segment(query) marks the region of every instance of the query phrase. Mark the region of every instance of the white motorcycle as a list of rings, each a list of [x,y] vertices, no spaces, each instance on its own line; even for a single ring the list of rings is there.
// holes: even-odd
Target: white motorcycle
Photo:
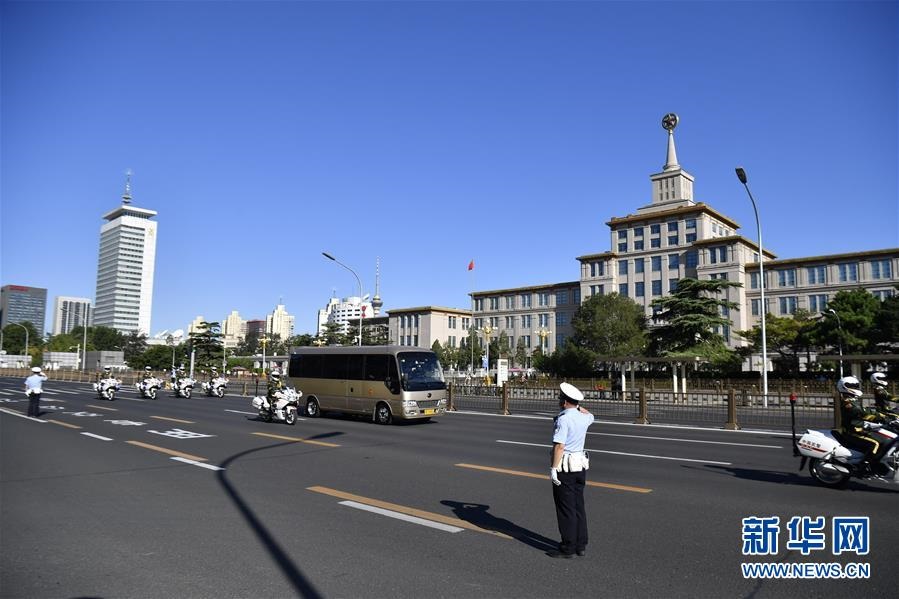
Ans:
[[[203,391],[209,396],[214,396],[220,398],[224,397],[224,392],[230,380],[220,376],[215,378],[210,382],[206,382],[202,383]]]
[[[266,396],[258,396],[253,398],[252,403],[253,407],[258,410],[260,418],[267,422],[276,421],[282,421],[290,425],[294,425],[297,421],[299,405],[299,401],[302,396],[302,392],[289,387],[276,392],[275,397],[274,406],[272,407]]]
[[[121,389],[121,381],[115,378],[106,378],[108,379],[103,379],[98,382],[93,383],[93,388],[97,393],[99,399],[103,399],[113,401],[117,392]]]
[[[135,383],[135,387],[141,396],[152,400],[156,399],[158,390],[163,386],[163,381],[156,377],[148,377],[142,381]]]
[[[894,420],[888,426],[866,421],[865,427],[869,434],[886,447],[879,461],[869,466],[864,460],[866,454],[848,447],[843,439],[843,433],[837,430],[807,430],[795,444],[794,454],[802,456],[800,471],[804,468],[808,460],[809,472],[814,479],[829,487],[844,487],[852,477],[863,479],[899,484],[899,433],[899,420]]]
[[[176,380],[173,386],[173,388],[176,397],[182,397],[188,400],[191,396],[193,387],[196,383],[196,381],[189,377],[183,377]]]

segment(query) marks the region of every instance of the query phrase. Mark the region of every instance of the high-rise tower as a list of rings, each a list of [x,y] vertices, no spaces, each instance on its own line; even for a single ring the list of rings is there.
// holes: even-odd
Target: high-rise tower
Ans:
[[[380,259],[378,256],[376,260],[375,295],[372,299],[371,303],[373,310],[373,316],[379,317],[383,302],[380,296]]]
[[[101,228],[95,306],[93,324],[114,328],[123,332],[137,331],[149,335],[150,326],[155,260],[157,222],[150,220],[158,213],[152,210],[131,206],[130,172],[129,170],[121,205],[102,216],[107,221]]]

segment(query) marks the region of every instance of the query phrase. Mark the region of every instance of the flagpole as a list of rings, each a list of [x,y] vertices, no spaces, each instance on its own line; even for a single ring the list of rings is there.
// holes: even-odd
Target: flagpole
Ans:
[[[472,260],[469,265],[470,281],[471,317],[469,331],[470,359],[470,372],[473,379],[474,375],[473,338],[470,332],[474,327],[474,288],[473,280],[474,274],[474,261]]]

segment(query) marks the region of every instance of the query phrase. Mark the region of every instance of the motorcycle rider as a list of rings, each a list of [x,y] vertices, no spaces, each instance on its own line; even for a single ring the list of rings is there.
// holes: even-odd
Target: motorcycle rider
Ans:
[[[881,372],[875,372],[870,376],[870,381],[874,389],[874,394],[876,409],[883,414],[894,419],[899,418],[899,397],[891,396],[887,388],[888,383],[885,374]]]
[[[864,453],[866,457],[864,461],[865,467],[870,470],[872,465],[877,463],[886,448],[869,432],[881,428],[884,418],[876,410],[864,407],[859,400],[862,394],[860,381],[854,376],[847,376],[840,379],[837,383],[837,387],[841,400],[841,417],[843,438],[846,445]]]
[[[102,373],[98,371],[96,375],[96,382],[99,383],[100,381],[112,378],[111,366],[105,366]]]
[[[277,368],[272,370],[269,378],[266,397],[269,405],[269,411],[274,413],[278,396],[284,387],[280,372]]]

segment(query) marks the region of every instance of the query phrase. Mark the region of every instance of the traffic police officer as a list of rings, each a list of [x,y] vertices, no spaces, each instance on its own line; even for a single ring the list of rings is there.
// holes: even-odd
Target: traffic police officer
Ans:
[[[26,394],[29,398],[29,403],[27,415],[35,418],[40,415],[39,403],[42,392],[42,383],[47,380],[47,376],[42,371],[40,367],[36,366],[31,369],[33,374],[25,379]]]
[[[571,384],[563,382],[560,386],[559,406],[562,410],[555,420],[550,477],[553,483],[553,495],[561,541],[558,549],[546,553],[552,558],[570,558],[574,555],[584,556],[588,540],[588,532],[584,501],[584,490],[586,482],[586,471],[589,467],[588,456],[584,450],[585,438],[588,427],[593,423],[594,417],[589,411],[579,405],[584,398],[583,393]]]

